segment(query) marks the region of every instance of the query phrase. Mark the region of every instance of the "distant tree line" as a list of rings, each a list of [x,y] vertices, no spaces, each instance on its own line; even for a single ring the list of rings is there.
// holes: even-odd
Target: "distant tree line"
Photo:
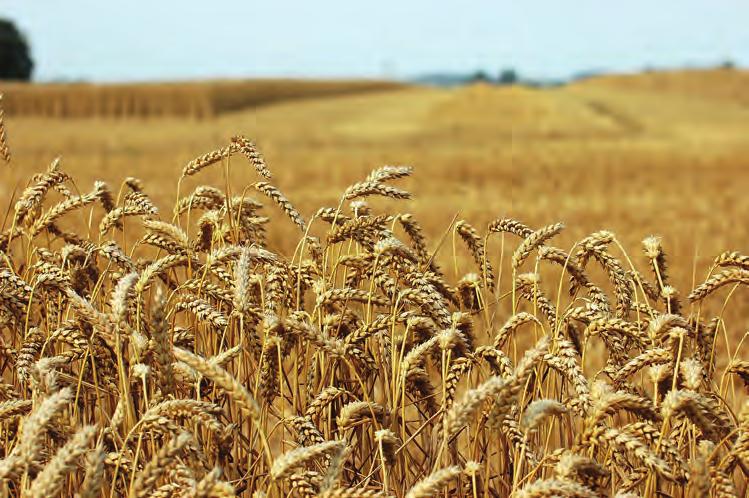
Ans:
[[[472,82],[484,82],[505,85],[510,85],[518,83],[520,80],[519,76],[516,70],[512,68],[503,68],[497,75],[496,77],[492,77],[490,74],[483,70],[479,70],[468,79]]]
[[[560,85],[564,83],[563,81],[551,80],[543,80],[521,77],[518,71],[510,66],[502,69],[494,76],[483,70],[479,70],[466,78],[465,83],[474,83],[481,82],[500,86],[509,85],[521,85],[531,87],[547,87]]]
[[[516,69],[510,67],[501,69],[495,76],[482,69],[461,77],[457,76],[450,80],[450,84],[460,84],[483,83],[498,85],[521,85],[529,87],[551,87],[563,85],[570,82],[579,81],[610,73],[602,69],[581,71],[564,80],[546,79],[537,79],[522,77]],[[728,71],[738,68],[736,64],[732,59],[726,59],[713,66],[713,68]],[[662,69],[646,66],[641,71],[645,73],[653,72]],[[431,78],[437,82],[436,78]]]

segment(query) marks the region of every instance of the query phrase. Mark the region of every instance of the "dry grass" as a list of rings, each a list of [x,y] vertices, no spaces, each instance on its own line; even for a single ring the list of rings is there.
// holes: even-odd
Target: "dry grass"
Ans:
[[[716,220],[739,212],[717,206],[710,171],[675,214],[668,211],[668,197],[636,206],[611,202],[572,167],[594,219],[602,202],[616,232],[588,230],[590,219],[564,218],[565,225],[552,223],[570,207],[546,210],[546,202],[565,200],[548,176],[529,178],[552,193],[550,198],[528,196],[526,224],[496,213],[501,187],[485,205],[473,200],[490,187],[478,185],[451,222],[449,183],[429,181],[421,185],[422,200],[410,201],[411,167],[383,167],[366,174],[357,168],[327,183],[344,182],[336,195],[307,172],[321,160],[311,153],[300,172],[276,168],[273,153],[240,137],[209,144],[225,152],[186,159],[178,168],[106,184],[67,169],[68,158],[32,176],[18,164],[30,158],[23,121],[10,121],[8,139],[13,154],[8,175],[23,179],[24,188],[13,197],[1,233],[0,436],[6,443],[0,455],[0,490],[7,495],[156,496],[468,496],[746,496],[748,431],[743,381],[747,378],[741,338],[747,317],[740,300],[749,282],[747,256],[726,249],[745,242],[746,233],[718,230]],[[663,214],[665,230],[685,232],[713,227],[709,262],[692,258],[693,248],[633,233],[650,210]],[[412,147],[437,161],[437,169],[417,168],[416,179],[434,174],[454,180],[440,151],[421,149],[413,136]],[[458,106],[467,95],[420,91],[411,96]],[[657,193],[688,184],[673,174],[668,185],[650,189]],[[735,175],[724,194],[742,187],[743,176]],[[492,94],[482,87],[467,90],[469,96]],[[629,136],[631,152],[646,139]],[[572,88],[557,97],[569,99],[582,89]],[[474,172],[501,181],[501,172]],[[685,226],[688,207],[699,215]]]

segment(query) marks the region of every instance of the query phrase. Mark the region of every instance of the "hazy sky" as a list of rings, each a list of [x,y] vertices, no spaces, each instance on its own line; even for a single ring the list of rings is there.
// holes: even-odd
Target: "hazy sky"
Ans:
[[[588,69],[633,70],[648,66],[710,65],[730,58],[740,64],[749,64],[749,3],[745,0],[586,0],[582,1],[540,0],[496,1],[486,0],[382,0],[363,2],[352,0],[127,0],[0,0],[0,17],[12,17],[30,38],[36,63],[35,79],[140,80],[258,76],[375,76],[407,77],[427,72],[486,70],[493,72],[510,65],[524,74],[537,77],[562,77]]]

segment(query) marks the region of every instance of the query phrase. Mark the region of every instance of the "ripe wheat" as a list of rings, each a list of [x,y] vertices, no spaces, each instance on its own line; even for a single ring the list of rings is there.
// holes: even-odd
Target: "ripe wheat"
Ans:
[[[323,207],[306,219],[271,180],[269,168],[255,143],[237,135],[225,146],[187,163],[177,182],[224,161],[246,161],[264,180],[249,185],[283,210],[286,217],[267,214],[260,200],[204,185],[177,201],[165,220],[138,179],[126,179],[118,199],[103,182],[81,196],[58,160],[30,181],[6,217],[14,222],[0,233],[3,251],[0,272],[0,493],[4,496],[251,496],[264,497],[591,496],[738,496],[749,476],[749,410],[742,409],[744,383],[749,383],[749,364],[730,342],[721,309],[739,286],[749,285],[749,258],[735,251],[718,255],[706,280],[688,293],[689,307],[671,284],[677,265],[666,266],[666,249],[658,237],[645,238],[639,259],[625,253],[612,232],[595,232],[568,252],[548,244],[564,227],[559,222],[535,229],[513,219],[499,219],[482,228],[461,220],[450,228],[458,244],[441,244],[410,215],[367,205],[362,198],[378,195],[387,207],[412,195],[390,183],[411,176],[412,168],[385,166],[344,190],[337,205]],[[268,249],[265,233],[292,222],[302,231],[294,254]],[[476,272],[463,276],[439,266],[457,260],[470,262]],[[497,256],[497,239],[512,248],[507,259]],[[73,235],[83,209],[89,227]],[[5,155],[4,130],[0,115],[0,155]]]

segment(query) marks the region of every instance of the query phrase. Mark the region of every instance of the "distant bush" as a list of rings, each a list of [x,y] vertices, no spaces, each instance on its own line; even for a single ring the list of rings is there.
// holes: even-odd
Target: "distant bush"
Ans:
[[[519,76],[516,70],[512,68],[505,68],[500,71],[497,81],[498,84],[505,85],[510,85],[515,84],[519,82]]]
[[[478,70],[468,77],[468,81],[472,83],[481,82],[490,82],[491,79],[485,70]]]

